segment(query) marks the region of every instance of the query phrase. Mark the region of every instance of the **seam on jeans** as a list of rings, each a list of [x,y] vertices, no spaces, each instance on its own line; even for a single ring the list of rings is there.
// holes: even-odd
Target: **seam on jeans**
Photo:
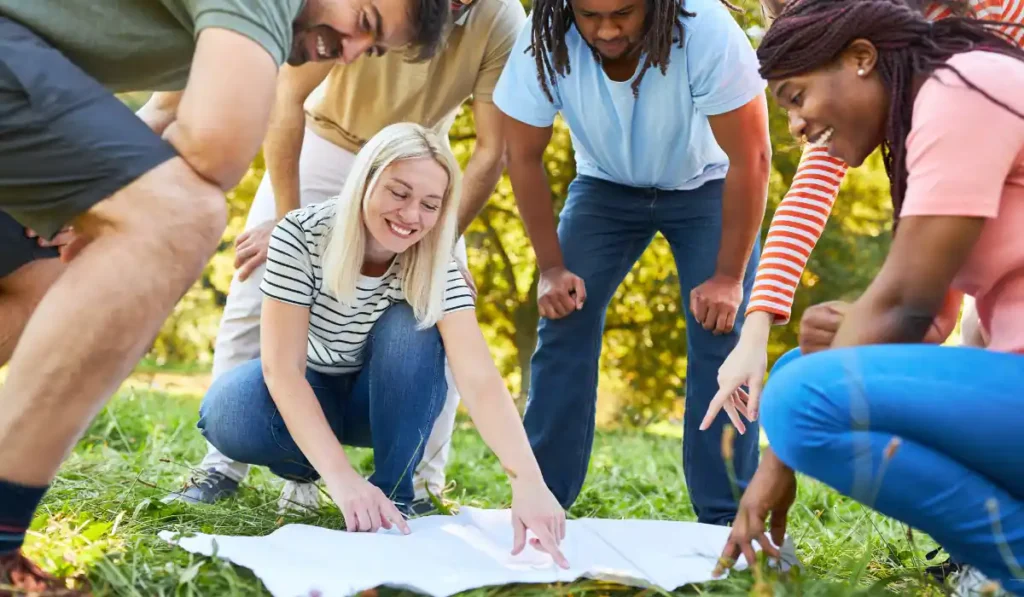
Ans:
[[[587,425],[582,428],[583,438],[579,443],[585,446],[586,442],[587,429],[594,428],[591,435],[589,449],[581,450],[578,459],[577,470],[581,471],[577,476],[580,485],[576,488],[574,501],[581,493],[587,477],[589,466],[589,462],[592,456],[594,443],[596,436],[596,414],[597,392],[599,381],[599,374],[600,358],[603,341],[604,324],[602,324],[602,332],[598,337],[595,350],[597,362],[591,384],[594,391],[593,399],[589,403]],[[624,264],[628,263],[631,255],[635,254],[640,249],[640,245],[649,245],[649,241],[635,241],[630,244],[630,250],[623,254],[620,264],[620,271]],[[629,273],[628,269],[615,287],[616,291],[625,278]],[[629,264],[629,270],[635,264],[639,257]],[[611,296],[614,297],[614,289]],[[606,310],[608,305],[603,306]]]

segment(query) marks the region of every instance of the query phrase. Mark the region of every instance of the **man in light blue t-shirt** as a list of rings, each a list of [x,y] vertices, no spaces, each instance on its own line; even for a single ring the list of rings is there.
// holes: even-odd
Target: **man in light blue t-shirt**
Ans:
[[[505,116],[509,173],[517,201],[541,269],[538,297],[541,321],[524,424],[551,491],[567,507],[576,500],[585,478],[593,438],[598,368],[605,312],[616,289],[658,231],[668,239],[676,261],[685,307],[688,353],[683,465],[692,501],[699,521],[725,525],[734,519],[737,505],[722,456],[720,438],[728,417],[723,413],[707,432],[699,432],[701,417],[717,390],[717,371],[736,342],[757,264],[760,226],[765,208],[771,154],[763,80],[750,41],[718,0],[646,0],[536,0],[531,24],[523,28],[493,96]],[[559,111],[568,124],[576,154],[577,173],[556,229],[542,157]],[[743,488],[758,466],[758,426],[752,422],[747,433],[736,437],[733,460],[737,480]]]

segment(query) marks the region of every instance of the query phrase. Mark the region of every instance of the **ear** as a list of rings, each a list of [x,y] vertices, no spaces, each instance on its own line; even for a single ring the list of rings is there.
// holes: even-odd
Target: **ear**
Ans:
[[[859,77],[865,77],[872,73],[877,65],[878,57],[878,52],[873,43],[865,39],[854,39],[841,54],[840,60],[842,65],[856,72]]]

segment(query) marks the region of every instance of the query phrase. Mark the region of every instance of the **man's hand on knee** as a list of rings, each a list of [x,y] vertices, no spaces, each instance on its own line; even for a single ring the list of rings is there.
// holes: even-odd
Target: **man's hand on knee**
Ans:
[[[40,247],[56,247],[60,254],[61,261],[66,263],[71,261],[81,250],[88,243],[89,239],[84,235],[77,235],[73,226],[66,226],[52,239],[48,240],[39,236],[34,230],[26,229],[26,235],[30,238],[37,238]]]
[[[271,236],[276,225],[275,221],[269,221],[244,232],[235,241],[236,255],[234,264],[238,271],[239,281],[245,281],[258,268],[266,262],[268,249]]]

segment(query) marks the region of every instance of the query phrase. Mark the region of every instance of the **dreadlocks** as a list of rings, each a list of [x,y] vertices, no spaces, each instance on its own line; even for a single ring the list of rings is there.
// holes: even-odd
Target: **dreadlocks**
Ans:
[[[567,33],[574,24],[573,12],[568,0],[535,0],[533,5],[531,49],[536,61],[539,82],[547,99],[553,102],[551,86],[555,84],[556,77],[568,74],[571,70],[565,38]],[[668,67],[673,43],[683,48],[683,32],[682,17],[692,17],[696,14],[686,11],[683,6],[683,0],[646,0],[647,10],[642,38],[642,47],[645,58],[641,71],[630,87],[637,98],[644,74],[652,67],[658,67],[663,75]],[[719,0],[728,8],[735,11],[741,10],[727,0]],[[599,55],[594,51],[595,60],[600,60]]]
[[[971,89],[980,93],[989,100],[1023,119],[1023,115],[977,87],[947,61],[953,55],[974,50],[986,50],[1024,59],[1024,52],[1011,42],[997,27],[1021,25],[952,16],[932,24],[911,6],[900,0],[795,0],[789,3],[764,37],[757,52],[761,64],[760,75],[767,79],[779,79],[806,73],[831,64],[855,39],[867,39],[878,49],[878,70],[890,99],[882,156],[890,182],[894,217],[898,217],[907,185],[906,158],[906,140],[910,131],[915,79],[921,75],[930,75],[940,68],[950,70]]]

